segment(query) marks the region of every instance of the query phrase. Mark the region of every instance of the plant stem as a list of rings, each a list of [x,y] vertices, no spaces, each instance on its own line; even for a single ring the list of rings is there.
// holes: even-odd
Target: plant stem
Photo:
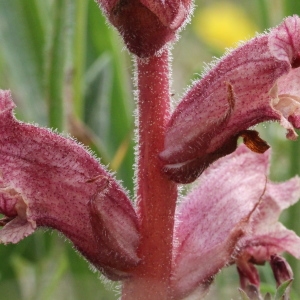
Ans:
[[[141,242],[138,251],[142,262],[135,271],[133,278],[124,282],[122,300],[169,299],[169,285],[171,266],[172,245],[174,221],[174,215],[177,196],[177,188],[175,184],[164,177],[161,171],[162,165],[159,159],[158,155],[163,149],[166,124],[170,116],[169,65],[168,57],[169,51],[165,50],[160,56],[155,56],[145,60],[137,59],[138,115],[138,129],[139,137],[137,183],[137,206],[140,222]]]

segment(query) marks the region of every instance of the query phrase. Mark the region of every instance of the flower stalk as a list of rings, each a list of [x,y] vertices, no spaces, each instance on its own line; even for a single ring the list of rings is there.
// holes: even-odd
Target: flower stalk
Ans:
[[[177,196],[176,184],[168,180],[161,172],[162,164],[158,156],[164,145],[165,130],[170,114],[169,68],[168,50],[166,50],[159,56],[154,56],[144,60],[138,58],[136,62],[137,74],[138,104],[138,144],[137,197],[137,209],[140,222],[140,228],[141,240],[137,255],[144,260],[135,271],[134,278],[123,284],[123,300],[134,299],[168,299],[168,289],[171,270],[172,241],[173,237],[174,217],[175,207]]]
[[[260,279],[256,264],[270,263],[278,286],[292,281],[292,270],[281,254],[286,251],[300,260],[300,238],[278,221],[282,211],[297,202],[300,197],[300,180],[297,176],[283,183],[273,183],[268,179],[270,153],[269,146],[251,127],[260,122],[271,120],[278,121],[287,131],[287,138],[294,140],[298,137],[295,129],[300,129],[300,18],[295,16],[285,19],[283,23],[269,32],[256,37],[228,54],[214,65],[203,78],[194,82],[171,115],[170,108],[170,71],[169,46],[187,20],[192,8],[190,0],[168,0],[164,1],[142,0],[97,0],[109,21],[119,31],[127,48],[135,57],[137,111],[136,116],[137,134],[136,165],[136,206],[134,207],[126,191],[113,175],[81,145],[50,130],[21,122],[14,117],[15,105],[9,91],[0,91],[0,213],[3,217],[0,221],[0,243],[17,243],[40,227],[56,229],[65,235],[88,261],[109,279],[122,282],[122,300],[168,300],[201,299],[205,297],[216,274],[224,267],[235,264],[239,272],[241,288],[251,299],[260,294]],[[177,184],[192,182],[202,175],[177,205]],[[241,136],[245,145],[237,145]]]

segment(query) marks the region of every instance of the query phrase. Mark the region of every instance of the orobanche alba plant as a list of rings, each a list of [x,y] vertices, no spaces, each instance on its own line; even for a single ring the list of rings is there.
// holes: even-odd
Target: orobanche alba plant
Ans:
[[[278,220],[282,211],[299,200],[300,194],[300,179],[296,177],[282,183],[273,183],[268,178],[270,153],[269,146],[251,126],[264,121],[278,121],[287,130],[287,139],[297,139],[295,128],[300,128],[300,18],[296,16],[288,17],[277,27],[243,44],[216,62],[206,74],[189,88],[173,112],[170,109],[170,47],[191,16],[193,5],[190,0],[97,0],[107,19],[118,31],[135,60],[136,76],[137,125],[136,190],[135,199],[130,199],[126,191],[108,170],[82,146],[72,139],[63,137],[47,129],[20,122],[14,116],[14,105],[10,91],[0,91],[0,211],[4,216],[1,221],[0,241],[5,244],[18,242],[40,227],[53,228],[63,233],[86,259],[109,279],[122,282],[121,300],[167,300],[200,299],[206,295],[215,275],[224,267],[235,264],[240,278],[241,291],[246,298],[259,299],[260,278],[255,264],[270,263],[278,287],[292,279],[292,270],[281,254],[286,251],[300,260],[300,238],[292,231],[285,228]],[[193,189],[178,203],[177,185],[194,182]],[[237,140],[241,137],[244,143],[238,146]],[[283,294],[288,299],[289,287]]]

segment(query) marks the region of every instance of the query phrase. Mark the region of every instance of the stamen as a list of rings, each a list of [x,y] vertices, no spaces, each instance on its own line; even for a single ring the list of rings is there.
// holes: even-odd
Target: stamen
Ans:
[[[245,130],[240,133],[241,138],[242,137],[243,137],[243,141],[246,146],[252,151],[258,153],[263,153],[267,150],[268,150],[270,146],[267,143],[267,142],[260,138],[258,132],[254,130]]]

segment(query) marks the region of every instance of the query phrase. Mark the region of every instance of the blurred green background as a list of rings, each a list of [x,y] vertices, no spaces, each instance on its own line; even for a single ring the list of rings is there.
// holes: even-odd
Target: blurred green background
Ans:
[[[132,61],[115,31],[107,25],[94,0],[0,0],[0,89],[11,89],[14,100],[17,104],[17,117],[22,120],[57,129],[62,132],[67,132],[91,148],[104,164],[108,164],[133,195],[133,172],[134,102],[132,81],[133,73]],[[72,245],[54,231],[39,231],[16,245],[0,245],[0,299],[20,300],[105,299],[118,299],[119,287],[115,284],[99,279],[99,275],[72,249]],[[185,89],[203,70],[213,57],[220,57],[228,47],[234,47],[240,39],[245,40],[254,36],[255,32],[261,32],[280,23],[284,16],[300,13],[300,0],[244,0],[228,1],[196,0],[195,14],[192,20],[180,34],[181,38],[173,47],[173,80],[174,106]],[[275,123],[259,125],[260,134],[273,146],[273,162],[270,176],[274,180],[285,180],[300,172],[299,152],[300,143],[285,140],[285,132]],[[238,280],[235,270],[231,267],[222,271],[213,287],[208,299],[239,299],[237,290]],[[282,219],[286,226],[294,229],[300,236],[300,203],[287,210]],[[288,257],[295,274],[292,299],[300,299],[300,263]],[[275,284],[269,266],[261,269],[263,290],[274,290]]]

